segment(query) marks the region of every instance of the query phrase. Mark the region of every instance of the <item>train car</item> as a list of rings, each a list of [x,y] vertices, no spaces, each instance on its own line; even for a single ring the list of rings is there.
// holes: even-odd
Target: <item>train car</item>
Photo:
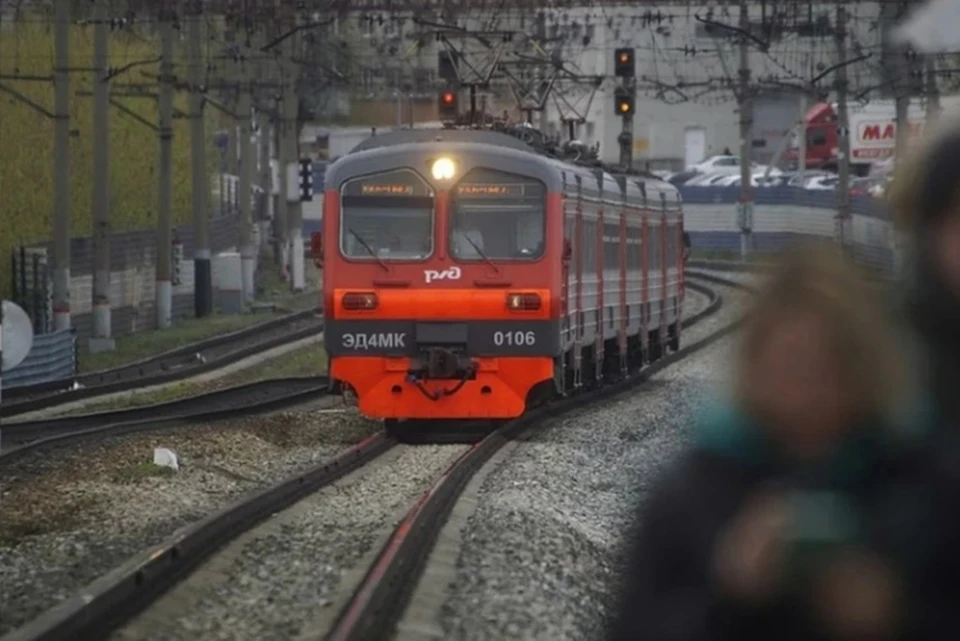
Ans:
[[[361,413],[391,422],[409,419],[508,419],[521,415],[529,404],[622,377],[679,346],[683,297],[682,206],[678,189],[654,176],[615,176],[598,167],[577,165],[545,155],[514,136],[495,131],[446,129],[397,132],[371,138],[328,167],[325,179],[323,231],[311,238],[324,270],[325,341],[331,379],[356,396]]]

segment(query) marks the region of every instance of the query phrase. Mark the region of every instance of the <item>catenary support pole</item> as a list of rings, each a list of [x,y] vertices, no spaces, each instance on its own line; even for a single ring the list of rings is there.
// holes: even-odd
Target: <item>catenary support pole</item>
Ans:
[[[259,110],[257,117],[259,132],[259,183],[262,196],[259,201],[259,208],[257,214],[261,230],[260,237],[261,241],[259,250],[262,261],[269,256],[270,244],[270,233],[272,213],[273,191],[271,160],[272,126],[269,115],[263,110]]]
[[[276,90],[269,87],[274,81],[274,64],[261,53],[257,59],[257,78],[268,86],[267,90],[261,90],[257,96],[257,111],[259,170],[258,181],[261,191],[256,217],[260,226],[260,240],[258,270],[262,270],[264,261],[268,259],[270,250],[271,222],[273,207],[273,191],[271,161],[272,137],[272,126],[268,110],[273,104],[272,96]],[[265,24],[261,23],[258,33],[261,45],[269,42],[269,34]]]
[[[625,169],[630,169],[633,165],[633,152],[634,112],[629,114],[621,116],[622,121],[621,132],[618,137],[618,141],[620,149],[620,165]],[[632,76],[623,79],[623,87],[628,95],[633,97],[635,105],[636,83],[636,78]]]
[[[212,314],[212,271],[209,232],[209,185],[207,171],[204,99],[201,87],[204,82],[204,71],[205,67],[201,44],[203,39],[203,2],[195,0],[188,19],[188,38],[189,110],[191,149],[191,177],[193,226],[194,234],[194,303],[195,315],[199,318]]]
[[[157,327],[161,329],[168,328],[172,321],[172,293],[171,270],[172,230],[171,208],[172,204],[172,158],[174,69],[174,32],[171,2],[163,2],[160,18],[161,56],[159,84],[159,124],[158,219],[156,277],[156,317]]]
[[[847,70],[847,8],[841,4],[837,6],[835,38],[837,55],[836,90],[837,94],[838,138],[838,163],[837,214],[835,224],[836,239],[845,250],[852,243],[850,188],[850,143],[848,97],[849,86]]]
[[[251,126],[252,108],[249,64],[245,60],[238,63],[237,74],[239,96],[237,106],[236,123],[239,134],[238,144],[240,156],[239,166],[238,195],[240,208],[239,227],[239,245],[241,260],[241,276],[244,299],[248,301],[254,300],[254,276],[256,264],[256,251],[253,245],[251,196],[252,192],[251,186],[255,153],[251,140]]]
[[[70,84],[69,71],[69,32],[71,21],[71,2],[62,0],[55,3],[55,64],[54,73],[55,95],[55,135],[53,229],[53,300],[54,326],[57,331],[71,328],[70,282],[70,203],[69,184],[70,124],[69,101]]]
[[[927,121],[933,121],[940,115],[941,109],[939,86],[937,80],[937,64],[935,55],[925,55],[924,63],[925,69],[924,73],[925,79],[926,115]]]
[[[284,60],[290,73],[284,87],[284,104],[286,124],[287,166],[288,177],[298,176],[299,171],[299,105],[296,89],[298,70],[292,59],[299,56],[298,46],[300,42],[297,33],[287,39]],[[288,191],[287,195],[288,205],[288,212],[290,284],[293,291],[300,292],[305,286],[304,243],[302,232],[302,206],[300,190],[291,188],[298,183],[288,178]],[[292,28],[301,24],[301,13],[294,8]]]
[[[808,107],[808,99],[805,94],[800,96],[799,105],[800,114],[798,126],[798,159],[797,174],[799,183],[801,186],[805,184],[807,147],[807,133],[806,114]]]
[[[110,245],[111,229],[109,175],[109,149],[110,145],[109,112],[109,62],[108,57],[109,31],[107,3],[96,1],[93,5],[94,26],[93,155],[93,188],[92,207],[94,264],[93,269],[92,310],[92,333],[89,343],[90,352],[110,350],[115,348],[111,330],[111,254]]]
[[[752,234],[754,199],[752,180],[752,153],[753,101],[751,85],[751,73],[749,55],[749,40],[745,37],[740,35],[739,50],[739,84],[738,93],[741,178],[741,191],[739,207],[739,220],[741,247],[741,258],[745,261],[752,248]],[[746,0],[740,0],[739,15],[739,27],[742,33],[749,33],[749,6]]]

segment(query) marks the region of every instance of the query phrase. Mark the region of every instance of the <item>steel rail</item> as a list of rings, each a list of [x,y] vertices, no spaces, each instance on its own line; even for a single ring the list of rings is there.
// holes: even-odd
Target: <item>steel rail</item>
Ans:
[[[381,433],[358,445],[332,461],[260,492],[180,532],[168,541],[152,548],[94,582],[79,594],[52,608],[35,620],[3,637],[0,641],[54,641],[105,636],[141,611],[220,548],[267,517],[378,457],[396,445],[396,440]],[[611,396],[636,385],[634,380],[585,396],[576,396],[533,411],[483,439],[457,461],[481,461],[479,453],[486,453],[487,458],[513,435],[532,422],[550,415],[557,415]],[[419,532],[425,522],[417,517],[438,510],[439,518],[448,513],[459,492],[454,485],[461,490],[469,478],[464,467],[455,464],[442,477],[440,483],[425,494],[405,521]],[[681,326],[688,327],[710,316],[721,307],[724,300],[712,290],[690,282],[686,286],[710,296],[708,307],[684,320]],[[704,346],[701,341],[659,360],[641,373],[638,381]],[[405,572],[416,579],[426,559],[406,556]],[[416,542],[416,536],[404,537],[396,543],[405,549]],[[375,585],[369,596],[383,602],[384,590]],[[446,494],[448,501],[442,505],[437,500],[438,493]],[[729,326],[717,333],[724,334],[733,330]],[[406,529],[402,523],[393,537]],[[431,539],[425,549],[429,552]]]
[[[173,537],[137,555],[124,564],[95,581],[80,592],[51,608],[38,618],[2,637],[0,641],[73,641],[79,639],[105,638],[113,629],[137,613],[186,576],[202,562],[232,540],[270,516],[378,458],[396,445],[395,441],[381,433],[370,437],[327,462],[255,493],[216,513],[177,532]]]
[[[66,444],[83,438],[116,436],[138,432],[172,428],[202,421],[218,421],[223,419],[256,414],[298,404],[326,394],[328,390],[328,378],[324,376],[270,379],[228,388],[208,393],[167,402],[121,410],[58,417],[44,420],[4,424],[2,428],[2,443],[5,448],[12,442],[14,447],[0,451],[0,467],[29,452],[41,448]]]
[[[589,394],[570,397],[531,411],[487,436],[457,459],[420,498],[399,524],[325,638],[329,641],[380,641],[392,638],[395,626],[405,610],[423,572],[439,535],[460,495],[477,472],[505,445],[539,422],[601,401],[643,385],[650,376],[706,348],[732,332],[740,325],[735,321],[706,337],[661,358],[640,371],[638,376],[600,389]],[[688,318],[682,324],[687,327],[710,317],[722,307],[722,298],[716,294],[707,308]],[[704,280],[746,290],[750,289],[739,283],[707,274]],[[701,278],[700,274],[688,273],[686,277]]]
[[[319,334],[323,329],[323,319],[317,316],[317,309],[287,315],[199,342],[185,345],[161,354],[129,364],[49,383],[5,389],[0,417],[8,418],[73,402],[160,384],[170,383],[217,370],[257,354]]]

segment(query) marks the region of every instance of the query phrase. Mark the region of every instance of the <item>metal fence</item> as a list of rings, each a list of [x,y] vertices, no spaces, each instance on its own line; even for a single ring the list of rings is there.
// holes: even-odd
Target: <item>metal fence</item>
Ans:
[[[832,191],[814,191],[793,187],[772,187],[753,190],[756,198],[752,229],[753,250],[759,252],[774,252],[797,240],[805,238],[829,238],[840,240],[836,217],[836,194]],[[685,229],[690,233],[692,250],[740,252],[740,234],[738,220],[739,187],[680,187],[684,201]],[[892,276],[899,272],[901,239],[883,202],[871,197],[852,196],[851,200],[853,216],[850,234],[850,249],[857,260],[882,273]]]
[[[111,237],[111,277],[112,329],[114,335],[118,336],[154,328],[156,245],[155,229],[115,233]],[[50,319],[50,276],[46,267],[46,257],[50,251],[49,242],[16,250],[12,258],[15,300],[31,315],[37,334],[52,330]],[[92,237],[71,239],[71,275],[70,294],[73,326],[81,339],[88,337],[91,330],[93,247]],[[179,277],[173,288],[173,312],[176,317],[193,315],[193,225],[181,225],[172,230],[174,239],[182,244],[182,253],[178,253],[173,266]],[[210,242],[213,253],[237,247],[238,229],[237,216],[213,216],[210,221]]]
[[[77,357],[76,334],[71,330],[35,335],[31,349],[26,358],[14,368],[4,371],[2,382],[4,388],[12,388],[68,379],[75,376],[77,369]]]

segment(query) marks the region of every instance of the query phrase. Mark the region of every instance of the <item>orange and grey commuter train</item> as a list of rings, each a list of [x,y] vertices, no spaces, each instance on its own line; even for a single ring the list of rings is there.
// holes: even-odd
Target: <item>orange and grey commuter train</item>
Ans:
[[[373,137],[328,167],[325,180],[323,231],[312,240],[322,256],[324,273],[325,340],[331,379],[356,396],[362,414],[383,419],[505,419],[520,416],[528,405],[554,395],[567,395],[624,375],[679,347],[684,293],[681,199],[676,187],[653,177],[613,175],[600,168],[568,163],[538,152],[514,136],[490,130],[407,130]]]

